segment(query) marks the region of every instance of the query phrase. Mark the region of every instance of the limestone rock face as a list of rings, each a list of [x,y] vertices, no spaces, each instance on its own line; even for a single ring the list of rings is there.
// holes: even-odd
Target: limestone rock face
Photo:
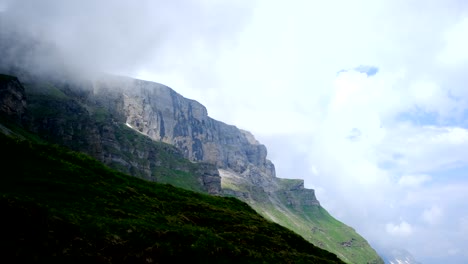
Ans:
[[[275,178],[275,169],[273,163],[266,158],[267,150],[265,146],[258,143],[250,132],[241,130],[234,126],[210,118],[205,107],[196,101],[185,98],[166,86],[155,83],[123,78],[115,78],[111,80],[95,82],[95,94],[106,98],[121,95],[123,115],[127,124],[142,133],[156,140],[171,144],[180,149],[185,157],[196,162],[201,161],[214,164],[219,168],[229,169],[237,173],[251,176],[255,178],[262,177]]]
[[[114,104],[108,108],[116,109],[118,117],[130,127],[156,140],[171,144],[177,147],[187,159],[196,162],[203,162],[214,165],[219,169],[219,173],[207,170],[203,173],[205,186],[212,186],[211,192],[216,193],[222,188],[222,194],[235,196],[251,204],[270,204],[283,210],[289,210],[283,206],[289,206],[300,209],[304,206],[320,206],[320,202],[316,199],[314,190],[305,189],[303,180],[289,180],[277,178],[275,174],[275,168],[272,162],[267,159],[267,148],[258,142],[253,135],[249,132],[210,118],[205,107],[196,101],[185,98],[166,86],[156,83],[120,77],[111,77],[94,81],[93,92],[96,98],[102,98],[103,104]]]

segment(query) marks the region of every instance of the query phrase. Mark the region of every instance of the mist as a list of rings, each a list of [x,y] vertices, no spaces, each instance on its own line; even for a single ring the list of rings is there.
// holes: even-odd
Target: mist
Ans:
[[[1,31],[0,36],[2,64],[40,73],[48,73],[59,72],[69,68],[71,72],[89,73],[100,72],[128,75],[133,75],[142,69],[155,72],[162,71],[176,67],[184,67],[189,70],[201,72],[204,63],[210,64],[216,55],[219,47],[232,45],[236,34],[248,18],[249,12],[244,3],[237,1],[137,1],[118,0],[114,1],[64,1],[48,0],[42,1],[26,0],[0,1],[2,9],[0,24]]]

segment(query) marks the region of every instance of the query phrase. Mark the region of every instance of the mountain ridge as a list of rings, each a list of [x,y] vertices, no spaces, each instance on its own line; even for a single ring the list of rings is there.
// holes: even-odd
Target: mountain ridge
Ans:
[[[112,77],[97,80],[75,83],[27,80],[24,85],[29,109],[32,114],[31,130],[47,140],[87,153],[115,169],[149,180],[163,182],[160,169],[166,166],[171,166],[182,173],[189,172],[199,175],[196,181],[183,187],[212,194],[234,196],[246,202],[262,215],[300,234],[315,245],[335,253],[342,259],[351,263],[383,263],[368,243],[351,228],[332,218],[320,205],[313,190],[305,189],[303,180],[280,179],[276,177],[273,163],[267,159],[267,148],[258,142],[251,133],[209,118],[205,107],[197,102],[183,97],[168,87],[163,85],[124,77]],[[161,141],[175,146],[174,154],[187,158],[196,164],[205,164],[195,169],[189,164],[156,164],[162,159],[151,156],[152,141]],[[176,184],[182,184],[187,178],[182,177]],[[129,131],[137,131],[142,136],[136,136]]]

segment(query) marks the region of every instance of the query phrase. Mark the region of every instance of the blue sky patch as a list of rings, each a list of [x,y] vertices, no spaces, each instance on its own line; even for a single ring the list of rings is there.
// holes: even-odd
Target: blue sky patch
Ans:
[[[397,116],[397,120],[402,121],[408,121],[415,125],[419,126],[432,125],[437,125],[439,122],[439,118],[437,113],[433,112],[427,112],[418,107],[414,107],[415,108],[411,110],[413,111],[409,111],[401,113]]]
[[[357,71],[361,73],[366,73],[367,76],[373,76],[377,74],[379,70],[377,67],[373,66],[372,66],[361,65],[357,67],[353,69],[353,70]]]
[[[348,69],[343,69],[337,72],[337,75],[341,73],[341,72],[356,71],[361,73],[365,73],[367,76],[368,77],[373,76],[377,74],[379,70],[378,67],[367,65],[361,65],[354,68]]]

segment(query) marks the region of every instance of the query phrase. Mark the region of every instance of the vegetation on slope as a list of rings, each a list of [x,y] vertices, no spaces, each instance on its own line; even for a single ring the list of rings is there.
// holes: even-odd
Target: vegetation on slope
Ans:
[[[12,255],[38,258],[53,256],[94,256],[103,262],[162,262],[189,259],[194,262],[239,263],[342,263],[335,255],[313,246],[298,235],[274,223],[265,220],[246,204],[234,198],[211,196],[181,189],[168,185],[152,183],[111,170],[86,155],[76,153],[60,147],[23,141],[0,134],[0,148],[5,155],[0,161],[2,172],[0,179],[0,204],[2,227],[0,237],[0,253],[4,258]]]
[[[352,228],[335,219],[322,207],[318,204],[304,204],[304,202],[310,199],[308,192],[294,191],[290,191],[302,181],[291,179],[278,179],[277,183],[280,187],[276,192],[268,194],[258,188],[254,191],[248,191],[256,188],[245,181],[235,182],[229,177],[224,177],[222,181],[222,187],[224,192],[228,194],[232,192],[235,196],[246,202],[261,215],[299,234],[308,241],[321,248],[334,253],[342,260],[348,263],[359,263],[382,264],[384,263],[375,250],[369,245],[367,241]],[[248,195],[235,195],[236,193],[244,194]]]
[[[89,87],[81,88],[71,87],[67,84],[60,84],[42,81],[35,82],[29,82],[24,85],[27,96],[29,114],[32,120],[30,129],[46,141],[65,146],[73,150],[85,153],[90,155],[116,170],[140,178],[161,183],[168,183],[186,189],[199,192],[207,192],[205,186],[194,176],[200,168],[200,164],[193,163],[183,157],[182,153],[176,147],[162,142],[158,142],[124,125],[124,121],[104,103],[89,95]]]
[[[321,248],[337,254],[339,258],[348,263],[362,263],[383,264],[383,262],[374,250],[371,248],[366,240],[357,234],[355,230],[347,226],[335,219],[321,206],[305,206],[299,209],[288,206],[275,206],[272,204],[259,204],[253,204],[254,209],[268,219],[272,219],[276,222],[301,235],[308,241]]]

